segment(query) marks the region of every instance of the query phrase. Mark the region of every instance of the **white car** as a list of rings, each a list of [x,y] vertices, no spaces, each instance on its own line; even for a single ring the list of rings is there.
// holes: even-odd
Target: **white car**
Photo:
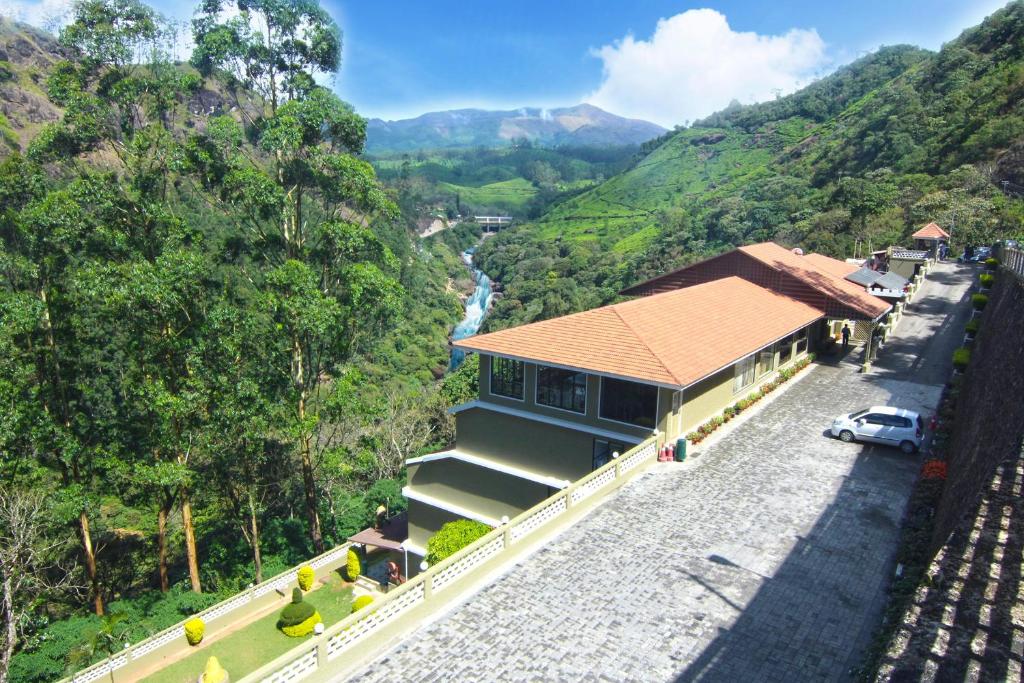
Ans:
[[[865,441],[897,446],[905,453],[914,453],[920,446],[924,431],[922,419],[919,414],[913,411],[889,406],[873,406],[834,419],[831,428],[831,434],[845,442]]]

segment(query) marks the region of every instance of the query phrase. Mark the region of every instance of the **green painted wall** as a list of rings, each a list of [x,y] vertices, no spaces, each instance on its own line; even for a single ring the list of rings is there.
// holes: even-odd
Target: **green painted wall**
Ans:
[[[409,520],[409,539],[418,546],[425,548],[430,537],[445,523],[461,519],[456,515],[415,500],[409,500],[408,504]],[[410,565],[410,574],[415,576],[414,567]]]
[[[408,485],[416,491],[465,508],[498,520],[505,515],[512,517],[540,502],[550,494],[547,486],[525,479],[457,460],[449,458],[420,463],[408,469]]]

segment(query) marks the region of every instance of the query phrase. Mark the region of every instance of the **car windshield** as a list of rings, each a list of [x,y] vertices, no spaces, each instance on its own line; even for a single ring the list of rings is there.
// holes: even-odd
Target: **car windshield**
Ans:
[[[858,419],[862,417],[868,413],[870,409],[861,409],[854,412],[849,415],[849,418],[854,420]]]

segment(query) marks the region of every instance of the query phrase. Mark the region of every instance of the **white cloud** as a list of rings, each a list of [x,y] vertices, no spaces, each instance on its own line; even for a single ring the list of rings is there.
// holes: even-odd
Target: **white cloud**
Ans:
[[[0,0],[0,15],[21,22],[45,29],[52,30],[64,24],[71,8],[72,0]]]
[[[620,115],[646,119],[668,127],[708,115],[727,106],[734,99],[746,104],[761,101],[794,91],[818,75],[829,63],[824,42],[814,29],[792,29],[783,35],[774,36],[734,31],[723,14],[710,8],[687,11],[659,21],[650,40],[638,40],[631,35],[592,52],[603,61],[603,80],[599,88],[587,97],[586,101]]]

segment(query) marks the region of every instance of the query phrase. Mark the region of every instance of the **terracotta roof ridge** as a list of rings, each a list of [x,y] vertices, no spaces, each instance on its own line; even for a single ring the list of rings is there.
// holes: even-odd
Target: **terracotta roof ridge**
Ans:
[[[656,361],[666,373],[670,377],[678,384],[682,384],[677,376],[665,363],[662,359],[647,343],[631,324],[622,315],[619,310],[620,304],[615,304],[610,307],[617,317]],[[628,302],[619,302],[622,303],[630,303]]]

